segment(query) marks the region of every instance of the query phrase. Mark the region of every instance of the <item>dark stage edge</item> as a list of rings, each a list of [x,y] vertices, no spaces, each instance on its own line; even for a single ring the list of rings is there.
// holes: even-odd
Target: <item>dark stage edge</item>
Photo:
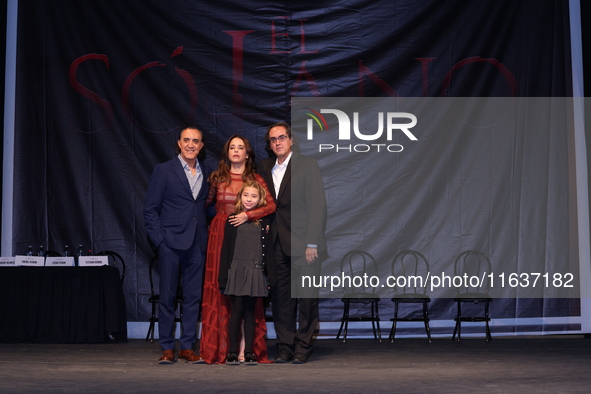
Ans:
[[[494,338],[489,344],[482,338],[465,338],[460,342],[437,338],[430,344],[424,339],[397,339],[394,343],[369,339],[351,339],[344,343],[340,340],[326,339],[316,341],[316,350],[309,363],[304,365],[272,364],[254,366],[194,365],[179,363],[172,365],[156,365],[160,352],[158,344],[137,340],[116,344],[0,344],[0,393],[26,393],[41,392],[64,393],[87,393],[216,392],[220,393],[265,392],[363,393],[382,392],[415,393],[589,393],[591,385],[591,339],[581,335],[539,337],[512,337]]]

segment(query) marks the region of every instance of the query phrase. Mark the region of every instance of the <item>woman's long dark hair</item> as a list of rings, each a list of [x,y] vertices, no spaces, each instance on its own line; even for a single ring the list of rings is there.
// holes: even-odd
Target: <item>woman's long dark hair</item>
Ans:
[[[249,141],[245,137],[235,134],[228,139],[223,148],[221,154],[221,158],[217,170],[212,173],[209,178],[210,184],[214,187],[225,183],[227,186],[231,181],[231,176],[230,172],[231,166],[231,162],[228,156],[231,141],[235,138],[240,138],[243,142],[246,150],[247,156],[244,173],[242,175],[242,180],[245,182],[251,182],[255,180],[256,171],[255,158],[255,154]]]

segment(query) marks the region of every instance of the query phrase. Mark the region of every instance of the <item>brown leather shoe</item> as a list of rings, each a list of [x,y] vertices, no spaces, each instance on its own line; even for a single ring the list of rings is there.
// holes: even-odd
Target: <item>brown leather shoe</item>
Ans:
[[[164,350],[158,362],[158,364],[173,364],[174,362],[174,351],[172,350]]]
[[[179,359],[184,359],[186,363],[195,364],[203,363],[205,362],[202,357],[196,354],[193,350],[189,349],[187,350],[180,350],[179,353]]]

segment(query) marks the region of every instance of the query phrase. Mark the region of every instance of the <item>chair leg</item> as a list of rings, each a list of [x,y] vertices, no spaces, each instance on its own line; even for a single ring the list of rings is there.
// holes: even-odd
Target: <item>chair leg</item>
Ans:
[[[154,336],[156,317],[156,304],[152,302],[152,312],[151,314],[149,328],[146,337],[146,341],[150,340],[151,343],[155,342],[154,341]]]
[[[371,304],[370,310],[371,316],[372,332],[373,330],[374,339],[378,339],[375,322],[376,324],[375,309],[375,304],[373,301]]]
[[[393,322],[389,337],[392,343],[394,342],[396,330],[397,321],[398,313],[398,302],[397,300],[393,302],[395,302],[395,306]]]
[[[430,326],[428,321],[425,321],[425,326],[427,334],[429,344],[430,343],[432,343],[430,331]]]
[[[485,303],[485,309],[486,329],[486,338],[487,342],[491,341],[492,339],[490,331],[489,322],[489,303],[487,300]]]
[[[428,342],[431,343],[431,338],[430,331],[429,320],[427,304],[426,302],[423,302],[423,318],[426,331],[428,339]]]
[[[347,317],[345,321],[343,336],[343,342],[346,342],[346,339],[348,331],[349,315],[348,310],[347,312]]]
[[[455,338],[456,333],[457,331],[458,338],[458,342],[460,341],[461,331],[461,301],[457,301],[457,310],[456,323],[453,334],[452,339],[453,341]]]
[[[350,303],[346,302],[344,303],[343,316],[341,320],[341,323],[336,339],[339,339],[341,333],[343,329],[344,328],[345,328],[343,342],[345,342],[346,338],[347,329],[347,325],[349,317],[349,304]]]
[[[378,304],[379,303],[375,302],[375,320],[377,327],[377,331],[379,342],[381,342],[382,341],[380,325],[379,309]],[[375,337],[375,332],[374,335]]]
[[[344,316],[341,320],[341,323],[337,334],[336,339],[340,339],[339,338],[344,326],[345,321],[344,318],[345,320]]]
[[[151,332],[152,332],[153,328],[153,324],[154,324],[151,318],[150,321],[149,327],[145,340],[146,342],[149,341]]]

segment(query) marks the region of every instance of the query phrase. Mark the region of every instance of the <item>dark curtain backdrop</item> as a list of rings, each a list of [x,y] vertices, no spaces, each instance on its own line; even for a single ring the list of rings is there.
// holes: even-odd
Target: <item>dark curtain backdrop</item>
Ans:
[[[0,75],[5,76],[6,52],[6,34],[7,0],[0,0],[0,20],[4,21],[0,23],[0,50],[3,55],[0,59]],[[0,119],[4,120],[5,78],[0,78],[0,90],[3,94],[0,98]],[[4,157],[4,153],[3,149],[0,153],[0,195],[2,195],[3,187],[3,177]],[[4,139],[4,124],[0,129],[0,138]],[[0,239],[2,236],[2,228],[0,228]],[[0,201],[0,213],[3,204]]]
[[[256,148],[257,160],[267,156],[264,140],[267,125],[278,120],[290,121],[290,97],[483,96],[561,97],[571,95],[568,2],[557,0],[416,1],[355,0],[329,5],[309,1],[281,2],[229,1],[206,2],[182,0],[102,1],[19,0],[13,247],[15,254],[25,253],[28,245],[41,245],[60,252],[67,243],[74,250],[79,243],[88,251],[114,250],[123,256],[127,264],[125,288],[129,321],[145,321],[148,316],[148,263],[153,254],[145,232],[142,213],[144,197],[153,166],[172,157],[178,132],[184,123],[196,123],[204,132],[208,165],[215,167],[223,144],[232,133],[244,134]],[[497,302],[494,317],[562,316],[579,313],[576,300],[527,300]],[[323,320],[338,320],[335,302],[323,301]],[[443,299],[434,305],[434,317],[450,317],[449,305]]]

